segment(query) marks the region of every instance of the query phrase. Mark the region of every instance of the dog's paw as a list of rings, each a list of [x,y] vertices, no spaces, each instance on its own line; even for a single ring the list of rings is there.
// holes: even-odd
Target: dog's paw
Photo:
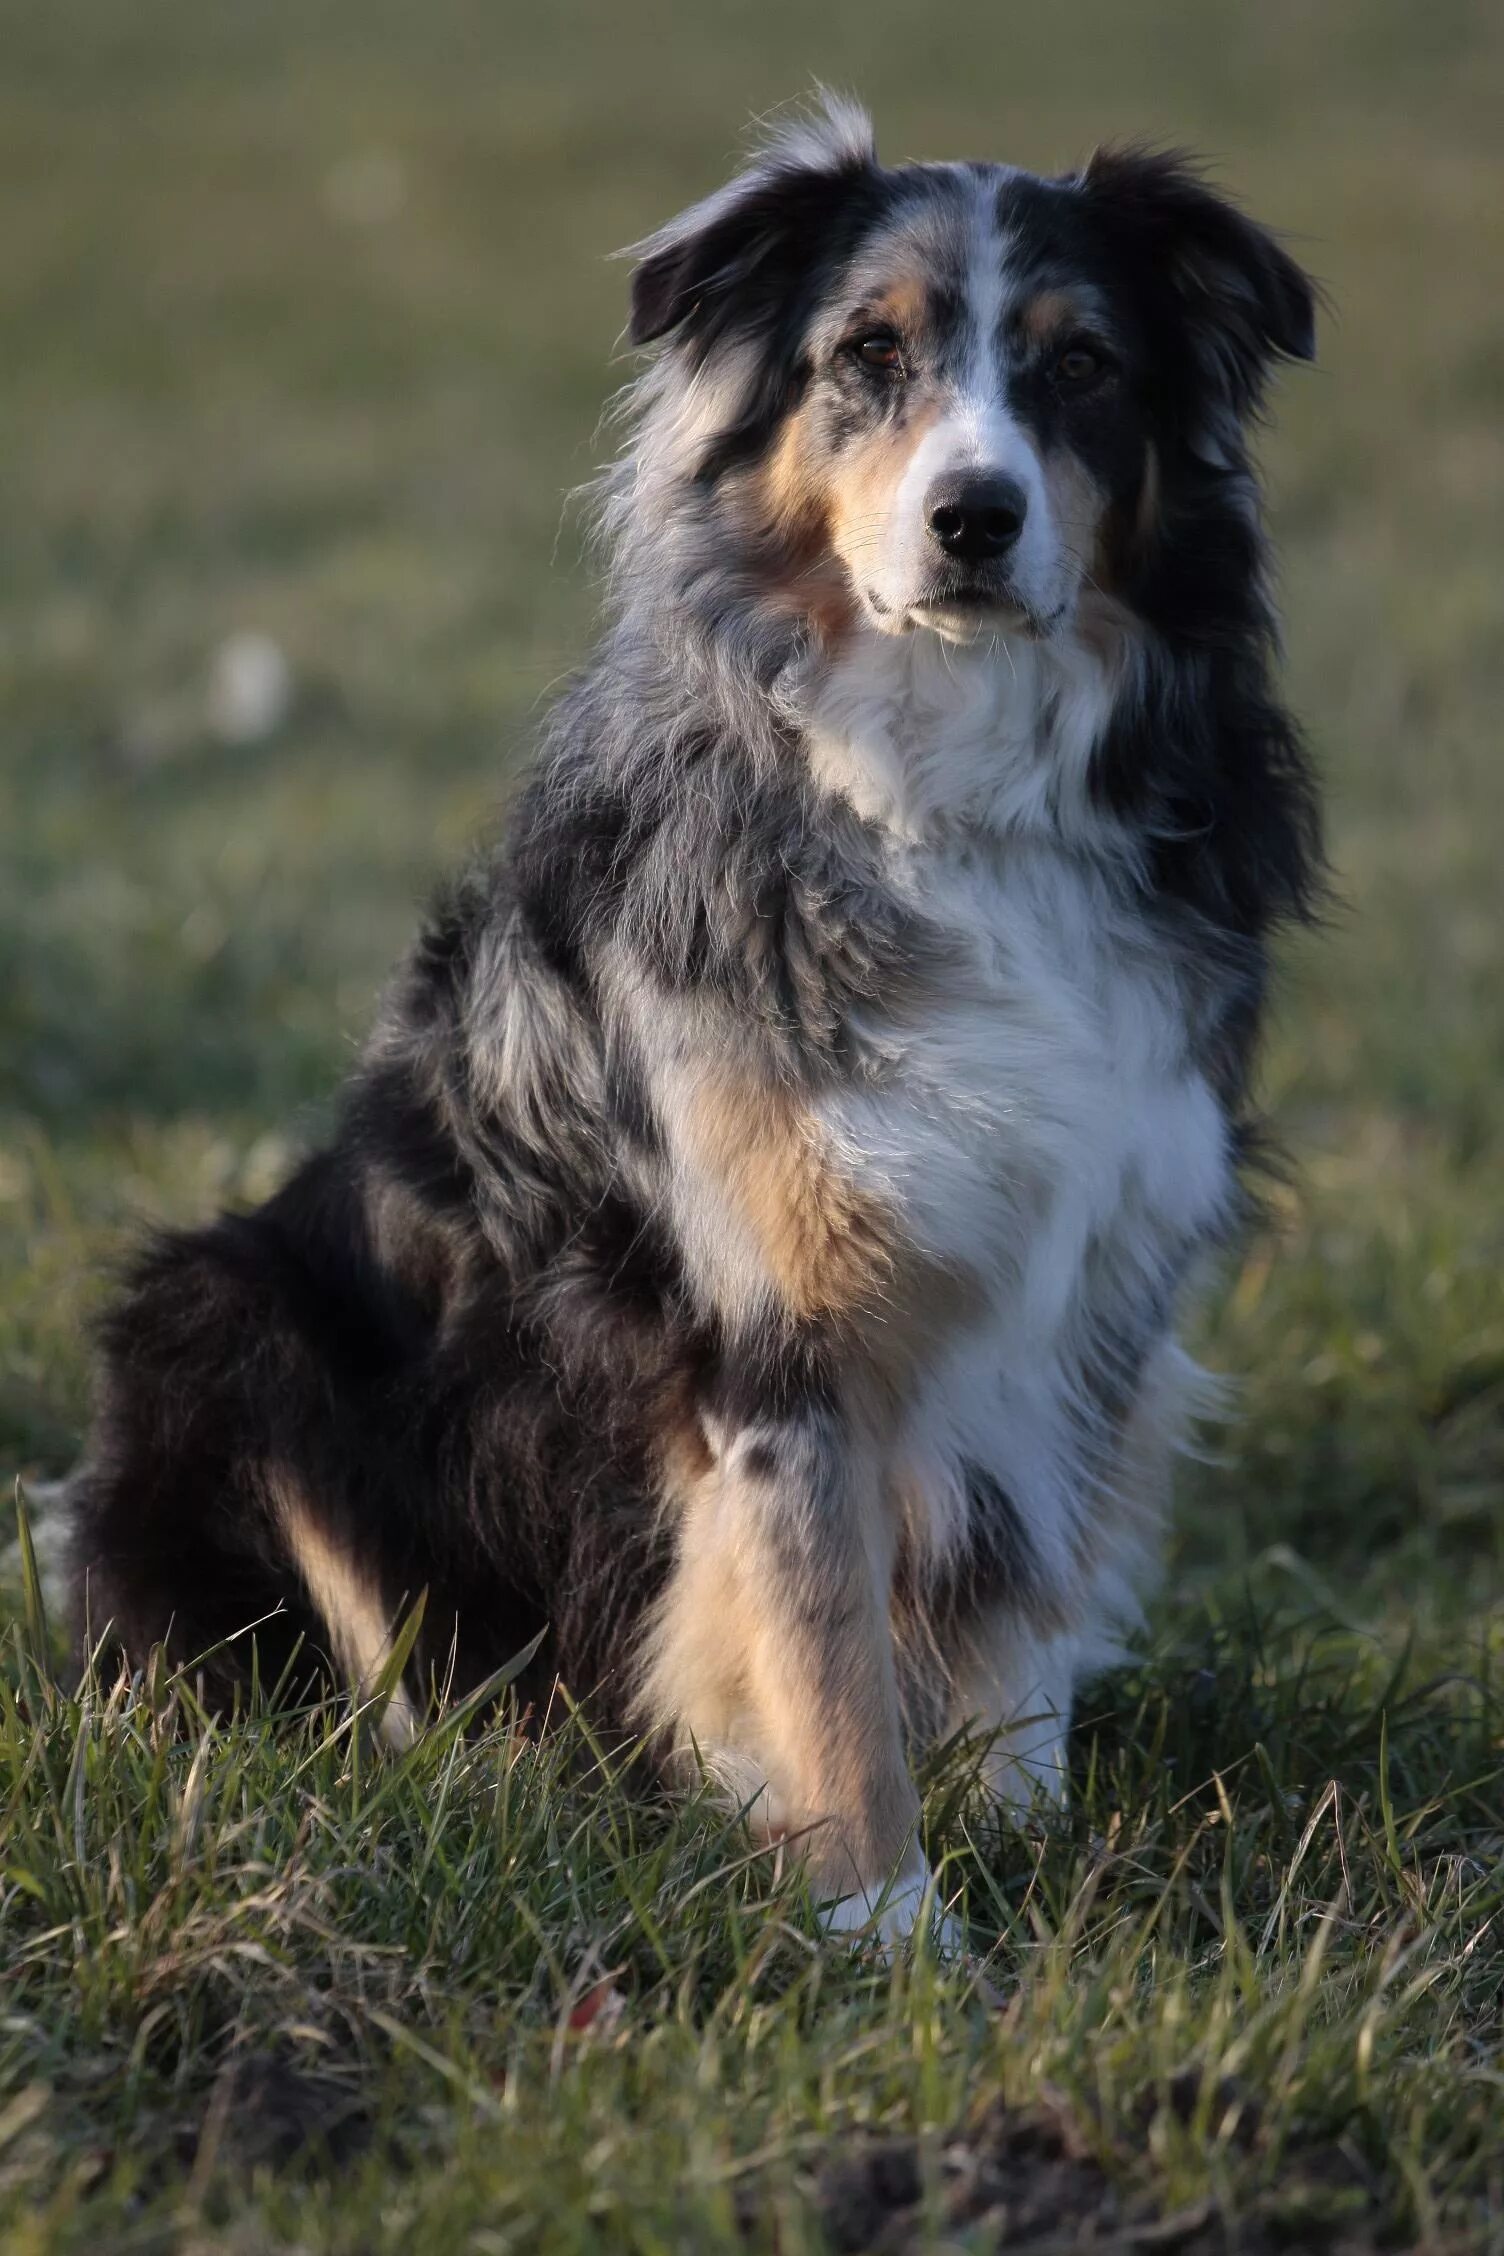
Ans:
[[[967,1942],[960,1922],[945,1911],[939,1901],[932,1873],[923,1861],[905,1868],[886,1882],[859,1889],[820,1906],[821,1929],[828,1935],[889,1954],[927,1927],[936,1954],[949,1959],[963,1956]]]

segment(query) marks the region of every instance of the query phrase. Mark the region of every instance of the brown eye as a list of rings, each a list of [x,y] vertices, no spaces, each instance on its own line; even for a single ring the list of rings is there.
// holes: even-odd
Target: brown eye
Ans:
[[[872,332],[853,341],[850,350],[862,366],[882,374],[895,375],[904,373],[903,357],[897,340],[890,332]]]
[[[1053,371],[1056,381],[1066,388],[1080,390],[1092,385],[1106,373],[1107,363],[1103,355],[1092,346],[1079,341],[1068,346],[1057,356]]]

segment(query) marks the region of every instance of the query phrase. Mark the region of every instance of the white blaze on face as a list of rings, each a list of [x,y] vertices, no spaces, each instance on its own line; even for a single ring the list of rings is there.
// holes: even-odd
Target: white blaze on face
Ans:
[[[1050,624],[1069,603],[1076,577],[1056,523],[1040,457],[1031,435],[1009,407],[1001,335],[1010,295],[1007,240],[996,224],[996,175],[975,183],[966,284],[966,347],[958,374],[946,382],[941,413],[926,431],[893,492],[880,567],[868,580],[885,609],[878,622],[894,631],[920,624],[961,642],[994,632],[1007,616],[964,609],[948,611],[925,598],[945,566],[929,526],[929,495],[938,479],[968,472],[1006,476],[1020,487],[1027,505],[1024,525],[1009,559],[1008,575],[1019,604],[1037,624]]]

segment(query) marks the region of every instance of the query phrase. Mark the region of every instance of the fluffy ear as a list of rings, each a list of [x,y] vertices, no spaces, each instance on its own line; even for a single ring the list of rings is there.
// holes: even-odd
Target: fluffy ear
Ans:
[[[631,284],[630,342],[642,346],[682,327],[715,328],[733,298],[741,304],[776,294],[787,279],[790,258],[809,257],[820,245],[838,193],[877,166],[870,120],[856,104],[825,95],[817,112],[785,129],[762,149],[747,171],[625,253],[639,260]]]
[[[1169,281],[1207,377],[1219,384],[1240,415],[1256,409],[1276,359],[1313,360],[1317,293],[1312,281],[1270,233],[1206,186],[1193,161],[1180,153],[1128,148],[1099,150],[1080,177],[1080,184]]]

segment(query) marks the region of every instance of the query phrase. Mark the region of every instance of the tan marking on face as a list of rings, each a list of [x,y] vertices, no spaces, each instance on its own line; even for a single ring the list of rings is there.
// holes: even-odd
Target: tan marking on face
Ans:
[[[943,406],[939,399],[916,401],[898,420],[873,433],[868,440],[851,443],[831,465],[828,480],[830,535],[833,551],[857,583],[870,578],[885,541],[890,537],[894,499],[917,449],[940,415]]]
[[[750,482],[750,494],[767,527],[787,542],[801,544],[822,541],[828,520],[828,497],[821,475],[821,465],[808,410],[800,410],[788,419],[767,459]]]
[[[736,505],[752,550],[761,559],[764,599],[786,615],[811,623],[827,647],[832,649],[855,623],[856,606],[849,580],[830,546],[829,498],[821,479],[821,462],[807,417],[798,413],[787,422],[768,458],[744,480]]]
[[[940,413],[941,401],[917,396],[904,401],[901,415],[863,439],[832,449],[822,429],[818,402],[810,401],[790,415],[765,459],[742,480],[736,505],[740,521],[761,552],[767,597],[780,609],[810,621],[829,646],[850,631],[860,614],[854,584],[870,577],[874,559],[887,536],[893,497],[915,450]],[[929,319],[929,283],[923,269],[896,273],[868,303],[872,326],[889,326],[911,352]]]
[[[912,345],[923,333],[929,318],[929,285],[923,273],[918,271],[896,276],[870,301],[874,327],[884,324],[891,326],[901,341]]]
[[[1040,293],[1022,309],[1019,322],[1023,333],[1033,344],[1042,345],[1068,329],[1080,325],[1081,309],[1068,293],[1055,290],[1047,290]]]
[[[942,402],[933,399],[916,403],[870,436],[833,452],[824,442],[812,412],[803,409],[789,419],[767,460],[749,482],[748,492],[755,516],[782,542],[805,551],[832,548],[839,555],[865,531],[885,519],[894,494],[917,447],[939,416]]]
[[[720,1182],[730,1204],[748,1226],[759,1247],[771,1280],[792,1313],[802,1318],[849,1316],[882,1304],[894,1264],[895,1221],[880,1202],[845,1176],[833,1161],[809,1115],[785,1092],[740,1081],[716,1079],[703,1082],[689,1105],[687,1126],[697,1159]]]
[[[1042,468],[1057,537],[1086,576],[1103,586],[1102,536],[1107,518],[1107,499],[1076,455],[1063,446],[1044,456]]]

